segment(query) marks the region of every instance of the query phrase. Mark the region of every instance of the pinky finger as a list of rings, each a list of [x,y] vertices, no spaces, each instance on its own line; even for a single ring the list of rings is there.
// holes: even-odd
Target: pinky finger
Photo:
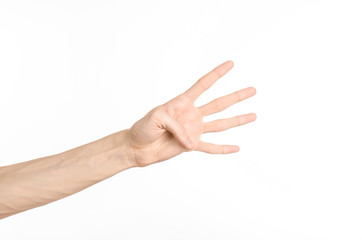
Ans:
[[[200,151],[207,153],[214,154],[225,154],[234,153],[239,151],[239,147],[234,145],[219,145],[200,141],[195,150]]]

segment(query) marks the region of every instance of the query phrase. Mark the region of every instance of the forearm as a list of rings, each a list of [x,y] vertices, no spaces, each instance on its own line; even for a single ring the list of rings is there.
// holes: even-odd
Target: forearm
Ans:
[[[126,145],[126,135],[128,130],[124,130],[110,135],[95,141],[67,151],[62,153],[29,161],[0,168],[0,219],[32,208],[38,207],[73,194],[94,184],[112,176],[117,173],[126,169],[134,166],[129,150]]]

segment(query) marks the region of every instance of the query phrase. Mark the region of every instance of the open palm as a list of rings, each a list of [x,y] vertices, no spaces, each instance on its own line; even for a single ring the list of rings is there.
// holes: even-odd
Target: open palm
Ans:
[[[233,61],[228,61],[218,66],[198,80],[192,87],[185,92],[164,104],[153,109],[133,125],[129,130],[129,145],[131,146],[133,157],[137,166],[144,166],[171,158],[183,152],[193,150],[214,153],[224,154],[236,152],[239,150],[238,146],[230,145],[218,145],[201,141],[200,136],[204,133],[221,131],[256,120],[256,115],[252,113],[237,116],[230,118],[217,120],[209,122],[203,122],[203,117],[223,110],[236,103],[252,96],[256,93],[255,88],[251,87],[240,90],[214,100],[209,103],[199,107],[194,106],[195,100],[233,67]]]

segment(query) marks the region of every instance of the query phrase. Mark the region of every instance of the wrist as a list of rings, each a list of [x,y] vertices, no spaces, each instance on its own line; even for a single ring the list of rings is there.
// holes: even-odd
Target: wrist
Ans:
[[[120,168],[120,171],[130,168],[138,166],[135,160],[134,153],[129,143],[129,129],[126,129],[112,134],[114,147],[115,150],[111,157],[112,159],[116,161]]]

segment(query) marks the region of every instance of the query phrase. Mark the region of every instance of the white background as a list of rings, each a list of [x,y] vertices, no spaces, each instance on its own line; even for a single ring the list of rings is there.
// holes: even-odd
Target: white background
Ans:
[[[361,93],[362,69],[362,1],[356,1],[146,1],[8,1],[0,0],[0,165],[7,165],[61,152],[129,127],[151,109],[184,91],[200,77],[217,65],[231,58],[235,64],[234,69],[221,79],[197,101],[199,105],[238,89],[255,86],[258,95],[208,119],[213,119],[251,112],[258,113],[256,122],[224,132],[204,135],[202,139],[220,143],[238,144],[241,149],[239,153],[223,156],[194,152],[181,155],[171,160],[144,168],[129,169],[77,194],[42,207],[18,214],[0,221],[0,240],[25,239],[269,239],[362,239],[362,155],[361,150],[362,136]]]

